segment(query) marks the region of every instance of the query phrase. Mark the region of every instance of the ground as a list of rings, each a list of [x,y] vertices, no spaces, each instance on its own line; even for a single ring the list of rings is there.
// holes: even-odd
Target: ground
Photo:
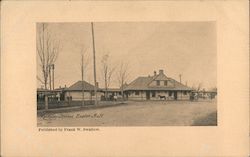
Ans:
[[[57,113],[51,113],[43,115],[38,116],[38,126],[92,126],[189,126],[194,125],[198,126],[207,125],[217,125],[217,104],[216,100],[203,100],[195,102],[187,101],[143,101],[139,102],[131,101],[127,102],[127,104],[116,106],[110,107],[76,111],[71,112]]]

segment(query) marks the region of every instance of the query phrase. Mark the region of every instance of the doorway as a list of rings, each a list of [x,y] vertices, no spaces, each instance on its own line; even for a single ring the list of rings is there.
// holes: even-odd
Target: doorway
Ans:
[[[174,100],[177,100],[177,91],[175,91],[174,94]]]
[[[150,91],[146,91],[146,100],[150,100]]]

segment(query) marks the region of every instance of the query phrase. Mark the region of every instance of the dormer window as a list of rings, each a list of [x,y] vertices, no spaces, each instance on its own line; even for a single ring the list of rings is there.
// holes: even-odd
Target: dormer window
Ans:
[[[164,82],[165,87],[166,86],[168,85],[168,81],[166,79]]]
[[[156,82],[157,86],[160,86],[160,80],[157,80]]]

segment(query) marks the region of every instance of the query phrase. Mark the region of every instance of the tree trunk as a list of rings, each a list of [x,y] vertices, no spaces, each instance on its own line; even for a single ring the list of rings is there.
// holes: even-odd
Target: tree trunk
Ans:
[[[53,83],[52,81],[53,85],[52,83],[52,88],[54,91],[54,66],[53,68],[52,71],[53,69],[52,73],[52,77]]]
[[[48,101],[47,90],[45,93],[45,110],[48,110]]]
[[[50,64],[49,67],[49,89],[51,90],[52,89],[51,82],[51,73]]]
[[[123,86],[121,89],[122,98],[122,102],[124,102],[124,95]]]
[[[49,108],[48,103],[48,99],[47,86],[47,81],[45,81],[45,110],[48,110],[48,106]]]
[[[107,91],[108,93],[107,81],[105,79],[105,99],[107,102],[108,98],[108,94]]]

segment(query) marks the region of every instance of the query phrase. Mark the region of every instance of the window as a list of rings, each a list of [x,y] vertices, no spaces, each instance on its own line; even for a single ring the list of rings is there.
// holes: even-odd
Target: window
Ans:
[[[91,96],[95,96],[95,92],[91,92]]]
[[[155,91],[152,91],[152,97],[155,97],[156,96]]]
[[[168,85],[168,81],[166,79],[164,82],[165,87],[166,86]]]
[[[160,86],[160,80],[157,80],[156,84],[157,82],[157,86]]]
[[[183,94],[186,95],[187,95],[187,91],[184,91]]]
[[[139,91],[135,91],[135,95],[139,95]]]

